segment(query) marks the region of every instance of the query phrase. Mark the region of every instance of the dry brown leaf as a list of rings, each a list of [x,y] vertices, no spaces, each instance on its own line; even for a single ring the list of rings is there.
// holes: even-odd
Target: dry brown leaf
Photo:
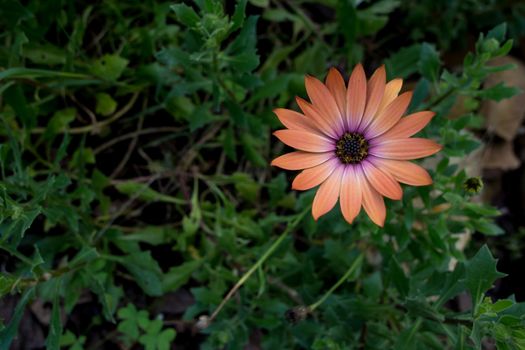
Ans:
[[[522,123],[525,116],[525,93],[523,92],[517,95],[499,102],[493,101],[484,101],[481,111],[486,118],[486,123],[487,131],[495,134],[508,141],[513,140],[517,133],[518,129]],[[509,86],[513,86],[525,91],[525,66],[520,60],[507,56],[506,57],[498,58],[491,61],[491,65],[497,66],[501,65],[512,64],[516,65],[515,69],[505,71],[496,73],[489,76],[484,84],[486,88],[494,86],[502,82]]]
[[[483,153],[482,160],[482,164],[483,169],[489,169],[512,170],[518,168],[520,165],[520,161],[515,154],[513,148],[512,142],[508,141],[504,141],[499,143],[492,143],[486,146]]]

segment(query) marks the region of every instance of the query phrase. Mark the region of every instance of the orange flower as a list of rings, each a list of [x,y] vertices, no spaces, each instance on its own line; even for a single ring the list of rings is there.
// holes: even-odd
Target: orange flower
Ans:
[[[273,165],[289,170],[304,170],[293,180],[292,189],[307,190],[319,185],[312,207],[312,214],[315,220],[330,211],[339,199],[342,213],[346,221],[351,223],[359,213],[362,206],[373,222],[380,226],[384,225],[386,211],[383,196],[399,201],[402,197],[402,189],[399,182],[415,186],[431,185],[432,180],[427,171],[408,160],[429,156],[439,151],[442,147],[431,140],[411,137],[427,125],[434,115],[432,111],[423,111],[402,117],[411,102],[412,92],[406,92],[398,96],[402,85],[402,79],[395,79],[387,83],[384,65],[376,70],[368,82],[363,67],[359,64],[354,69],[350,77],[347,88],[341,74],[333,67],[328,74],[325,84],[310,76],[305,77],[306,89],[311,103],[297,97],[297,102],[304,114],[290,110],[278,108],[274,112],[287,129],[277,131],[273,134],[284,143],[298,150],[281,156],[271,161]]]

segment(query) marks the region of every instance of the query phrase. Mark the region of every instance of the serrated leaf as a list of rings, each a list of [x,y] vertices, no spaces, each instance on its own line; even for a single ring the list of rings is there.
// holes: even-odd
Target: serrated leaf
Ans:
[[[193,8],[183,3],[181,4],[177,4],[169,6],[175,13],[178,20],[185,25],[189,27],[196,27],[198,22],[199,22],[200,18]]]
[[[195,261],[190,261],[186,262],[181,265],[173,267],[165,274],[162,280],[163,290],[166,294],[166,292],[174,291],[178,289],[188,282],[193,272],[197,270],[202,264],[203,261],[197,260]]]
[[[492,29],[488,32],[486,38],[488,39],[493,38],[500,42],[502,42],[505,38],[507,29],[507,25],[505,22],[498,25]]]
[[[393,257],[390,261],[387,276],[388,278],[394,285],[401,295],[403,297],[407,297],[409,290],[409,281],[400,265],[397,260]]]
[[[154,296],[158,296],[162,295],[162,282],[163,274],[156,260],[155,261],[149,252],[141,252],[128,255],[120,260],[121,264],[132,274],[136,282],[144,291],[147,295]]]
[[[424,77],[430,81],[433,82],[437,81],[441,64],[439,57],[439,54],[436,50],[434,46],[424,42],[421,46],[420,57],[418,64],[419,70],[423,77]]]
[[[472,297],[474,307],[473,310],[475,314],[481,301],[482,302],[485,292],[489,290],[497,279],[504,277],[506,274],[497,271],[496,267],[497,261],[492,255],[485,244],[477,253],[475,256],[466,263],[466,285]]]
[[[478,94],[479,97],[485,99],[489,99],[493,100],[498,101],[509,98],[520,93],[520,89],[504,85],[505,84],[501,82],[494,86],[481,90]]]
[[[259,16],[250,16],[246,21],[239,34],[226,50],[227,54],[233,55],[240,54],[244,52],[251,52],[255,53],[256,46],[257,40],[256,32],[256,28]]]
[[[62,328],[60,312],[60,287],[61,279],[57,278],[55,281],[56,286],[55,289],[55,294],[51,316],[48,335],[46,341],[46,349],[51,350],[60,350],[60,339],[62,332]]]
[[[18,327],[24,313],[25,307],[34,294],[34,286],[26,290],[20,299],[7,326],[0,330],[0,350],[9,350],[12,341],[17,333]]]
[[[87,269],[85,269],[80,272],[84,275],[89,282],[89,287],[97,296],[99,301],[102,306],[103,315],[108,321],[115,322],[113,315],[114,311],[116,307],[116,301],[111,305],[111,299],[107,297],[108,294],[105,287],[97,277]]]
[[[246,8],[247,0],[237,0],[235,7],[234,13],[231,18],[232,26],[230,29],[230,32],[233,32],[238,29],[243,25],[245,17],[245,10]]]

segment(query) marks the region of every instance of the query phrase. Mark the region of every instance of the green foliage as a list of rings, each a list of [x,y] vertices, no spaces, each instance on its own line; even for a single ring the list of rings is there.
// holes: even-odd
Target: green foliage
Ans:
[[[487,294],[502,276],[488,247],[462,249],[458,243],[468,235],[480,233],[478,240],[499,239],[504,232],[495,222],[501,211],[472,199],[474,193],[464,186],[470,176],[457,160],[465,158],[482,144],[475,132],[483,123],[479,105],[486,100],[502,101],[519,91],[501,83],[485,89],[484,79],[511,66],[494,66],[491,61],[509,52],[524,32],[524,7],[518,3],[511,19],[504,4],[496,6],[494,1],[325,1],[291,1],[239,0],[234,3],[215,0],[116,2],[27,1],[25,6],[16,1],[0,1],[2,46],[0,57],[0,297],[18,301],[0,327],[0,349],[7,349],[27,335],[18,333],[25,312],[36,298],[50,305],[48,324],[42,327],[48,349],[123,348],[165,349],[183,347],[187,339],[201,349],[242,349],[249,345],[265,349],[480,349],[484,341],[494,341],[499,349],[524,348],[524,304],[509,296],[499,300],[487,298]],[[410,111],[429,109],[437,113],[422,135],[443,144],[443,151],[424,165],[435,182],[429,187],[404,187],[403,201],[387,201],[388,217],[382,230],[361,214],[353,225],[348,225],[336,209],[316,222],[308,214],[314,191],[299,193],[290,190],[291,177],[268,166],[271,159],[285,151],[270,132],[281,127],[271,110],[280,106],[297,110],[293,96],[305,97],[304,74],[323,77],[332,65],[348,73],[360,60],[369,72],[384,62],[389,78],[402,77],[415,89]],[[448,56],[467,32],[474,45],[458,66],[445,65]],[[239,279],[252,268],[254,272],[212,321],[208,318]],[[472,297],[471,310],[452,308],[459,295]],[[283,315],[305,309],[293,325]],[[458,103],[464,103],[460,116],[447,117]]]
[[[149,317],[148,312],[143,310],[138,311],[133,304],[128,304],[126,307],[119,309],[118,314],[120,321],[116,329],[123,335],[123,341],[128,347],[137,342],[143,345],[146,350],[166,350],[170,348],[171,342],[175,339],[176,331],[171,328],[163,330],[163,323],[161,319],[150,320]]]

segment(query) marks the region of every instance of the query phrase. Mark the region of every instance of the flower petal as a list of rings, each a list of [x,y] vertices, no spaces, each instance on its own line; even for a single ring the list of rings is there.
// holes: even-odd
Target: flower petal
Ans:
[[[366,107],[361,121],[359,125],[359,130],[365,130],[366,128],[372,121],[375,116],[383,96],[385,90],[386,80],[386,73],[384,65],[383,65],[374,72],[368,83],[367,88],[367,98]]]
[[[424,128],[430,121],[435,114],[434,112],[428,111],[422,111],[420,112],[414,113],[400,119],[398,123],[385,133],[374,139],[372,143],[379,142],[391,139],[409,138]]]
[[[312,103],[319,112],[323,114],[330,123],[334,131],[339,135],[343,134],[344,128],[343,119],[336,101],[330,91],[322,82],[315,78],[307,75],[305,78],[305,84],[308,95]]]
[[[327,118],[318,110],[311,104],[305,100],[299,97],[296,97],[296,101],[299,106],[305,115],[312,120],[312,121],[323,134],[334,139],[338,139],[341,134],[337,133],[330,120]]]
[[[340,110],[341,116],[344,116],[346,112],[346,87],[345,82],[341,74],[336,68],[332,67],[329,72],[326,78],[325,82],[327,87],[330,91],[334,98]]]
[[[366,77],[362,64],[357,64],[350,77],[346,97],[346,126],[347,130],[352,132],[357,130],[365,108],[366,103],[367,89]]]
[[[398,182],[394,178],[390,173],[382,171],[382,170],[375,166],[373,162],[366,160],[360,164],[361,165],[367,179],[372,186],[382,195],[389,198],[396,200],[400,200],[402,197],[402,189]]]
[[[317,134],[324,135],[319,129],[312,121],[311,119],[307,117],[300,113],[296,112],[292,110],[281,108],[276,108],[273,112],[275,113],[281,122],[285,127],[289,129],[306,131]]]
[[[397,181],[410,185],[415,186],[424,186],[432,184],[433,181],[428,173],[425,169],[418,165],[408,161],[375,158],[373,161],[379,168],[387,170]]]
[[[401,89],[403,83],[403,79],[394,79],[389,82],[386,85],[384,93],[376,114],[377,114],[381,113],[383,109],[393,101],[398,95]]]
[[[314,152],[318,153],[323,152],[333,151],[335,147],[334,141],[322,136],[308,132],[295,130],[283,129],[283,130],[274,131],[274,135],[280,140],[287,145],[296,149],[309,152]]]
[[[369,150],[369,154],[382,158],[402,160],[408,160],[426,157],[436,153],[442,149],[442,146],[429,139],[417,138],[408,138],[404,139],[388,140],[372,146]]]
[[[345,167],[345,171],[341,182],[340,203],[341,212],[346,221],[351,224],[360,212],[362,201],[362,195],[361,182],[356,173],[355,167],[350,165]]]
[[[384,133],[393,127],[399,121],[402,116],[406,111],[410,103],[413,93],[411,92],[406,92],[399,96],[393,101],[374,119],[366,130],[365,133],[368,138],[374,138]]]
[[[370,218],[377,226],[383,227],[386,216],[386,209],[383,197],[376,191],[366,178],[364,178],[364,174],[361,172],[362,179],[361,179],[363,199],[363,207]]]
[[[298,151],[285,154],[278,157],[271,162],[271,166],[277,166],[284,169],[291,170],[300,170],[310,168],[320,164],[334,157],[334,152],[314,153]]]
[[[340,166],[340,162],[337,158],[333,158],[321,164],[311,168],[304,170],[296,176],[292,184],[292,189],[297,190],[307,190],[316,186],[320,184],[339,166]]]
[[[325,214],[331,210],[336,204],[339,196],[341,185],[341,179],[345,168],[343,165],[339,165],[339,166],[335,168],[332,174],[322,183],[315,196],[313,201],[312,208],[312,215],[314,220],[318,220],[319,217]]]

